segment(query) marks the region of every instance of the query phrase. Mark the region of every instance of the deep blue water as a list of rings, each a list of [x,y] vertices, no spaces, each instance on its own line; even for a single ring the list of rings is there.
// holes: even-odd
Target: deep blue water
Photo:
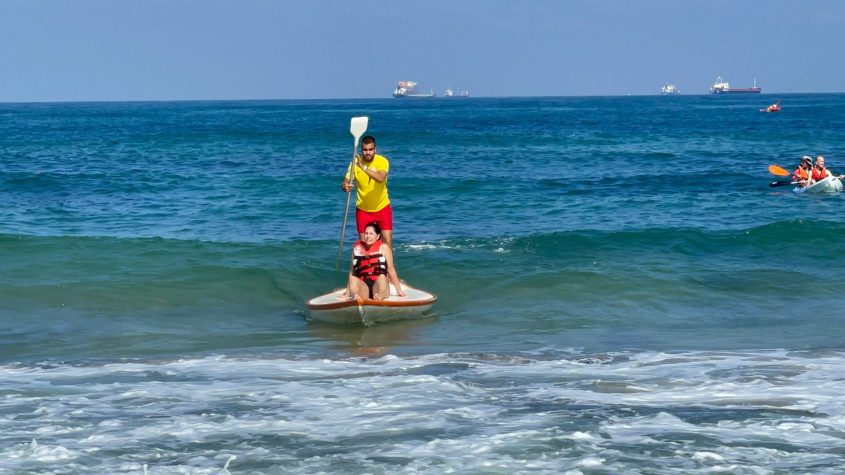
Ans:
[[[842,196],[794,194],[788,186],[771,188],[770,163],[792,170],[801,155],[824,155],[832,171],[845,174],[845,94],[639,97],[28,104],[0,104],[0,416],[0,470],[16,473],[144,473],[216,473],[228,462],[231,473],[446,473],[669,473],[724,470],[733,473],[834,473],[844,464],[845,414],[843,403],[845,252]],[[366,115],[380,152],[391,160],[389,187],[395,215],[395,253],[400,277],[439,296],[430,318],[365,328],[308,322],[304,301],[345,283],[334,263],[346,199],[338,185],[351,156],[350,116]],[[757,111],[780,97],[784,110],[773,115]]]

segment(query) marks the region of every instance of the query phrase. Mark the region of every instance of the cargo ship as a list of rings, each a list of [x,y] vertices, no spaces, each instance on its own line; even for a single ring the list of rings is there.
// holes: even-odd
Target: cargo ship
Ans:
[[[418,82],[408,81],[399,81],[393,93],[393,97],[398,98],[431,98],[436,96],[432,89],[432,91],[428,93],[422,93],[417,90]]]
[[[728,82],[723,80],[722,76],[718,76],[714,84],[710,88],[710,92],[713,94],[722,94],[745,93],[761,93],[761,88],[757,87],[755,78],[753,87],[747,88],[732,88]]]

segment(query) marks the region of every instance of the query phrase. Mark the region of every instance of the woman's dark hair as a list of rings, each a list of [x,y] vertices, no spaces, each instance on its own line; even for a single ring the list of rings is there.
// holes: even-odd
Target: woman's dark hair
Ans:
[[[368,227],[373,227],[376,234],[380,236],[381,234],[381,229],[378,223],[379,222],[374,221],[365,225],[365,229]]]

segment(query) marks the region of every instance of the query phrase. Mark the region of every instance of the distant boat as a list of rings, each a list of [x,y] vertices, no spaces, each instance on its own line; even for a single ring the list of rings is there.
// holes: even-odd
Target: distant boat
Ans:
[[[778,100],[778,101],[770,105],[763,109],[759,109],[760,112],[777,112],[781,110],[782,108],[781,104],[781,100]]]
[[[718,76],[714,84],[710,88],[710,92],[713,94],[722,94],[745,93],[761,93],[761,88],[757,87],[756,83],[756,79],[754,79],[754,85],[750,88],[731,88],[729,83],[720,76]]]
[[[398,81],[397,85],[393,93],[393,97],[398,98],[430,98],[435,97],[435,93],[432,91],[428,93],[420,93],[416,88],[418,84],[417,82],[409,81]]]
[[[451,97],[466,98],[470,96],[469,91],[467,90],[463,90],[457,93],[456,93],[450,88],[448,86],[444,93],[444,97]]]
[[[667,84],[661,87],[660,95],[669,95],[680,94],[680,92],[674,84]]]

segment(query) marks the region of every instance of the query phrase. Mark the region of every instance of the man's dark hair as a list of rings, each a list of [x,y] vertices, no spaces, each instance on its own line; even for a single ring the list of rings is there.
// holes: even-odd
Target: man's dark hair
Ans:
[[[361,141],[362,145],[372,143],[374,146],[376,143],[376,141],[374,137],[370,135],[366,135]]]

